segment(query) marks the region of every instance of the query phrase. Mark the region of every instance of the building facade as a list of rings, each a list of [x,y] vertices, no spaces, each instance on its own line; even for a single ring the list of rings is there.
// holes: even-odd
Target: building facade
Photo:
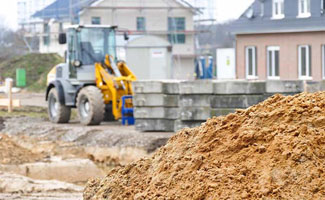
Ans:
[[[176,0],[105,0],[89,1],[81,6],[76,3],[72,3],[72,9],[69,9],[70,4],[62,0],[58,0],[43,10],[36,13],[35,17],[40,17],[44,18],[43,31],[40,42],[40,52],[44,53],[53,52],[57,52],[62,55],[65,48],[57,43],[58,34],[74,19],[74,23],[83,24],[90,24],[113,25],[118,26],[118,37],[117,42],[120,56],[125,60],[127,44],[122,38],[126,31],[130,36],[130,42],[134,39],[150,35],[160,38],[171,44],[169,50],[172,56],[171,64],[173,71],[168,78],[181,79],[194,79],[194,70],[195,48],[194,44],[195,34],[193,16],[196,14],[197,10],[189,4]],[[59,13],[56,17],[56,12],[52,12],[56,7],[67,11]]]
[[[236,36],[236,75],[238,79],[267,80],[308,80],[319,81],[325,78],[325,0],[256,0],[234,24],[232,28]]]
[[[80,12],[80,24],[101,24],[118,25],[120,32],[127,31],[130,35],[131,39],[148,35],[156,36],[165,40],[170,43],[172,56],[172,61],[171,63],[173,71],[168,78],[182,79],[194,79],[194,65],[195,53],[194,40],[195,34],[193,18],[195,10],[188,5],[174,0],[167,1],[163,0],[102,0],[95,2]]]

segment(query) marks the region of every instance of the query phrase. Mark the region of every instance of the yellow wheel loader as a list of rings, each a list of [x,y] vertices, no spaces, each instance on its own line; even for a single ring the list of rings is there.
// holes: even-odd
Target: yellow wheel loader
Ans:
[[[87,25],[83,26],[79,25],[75,25],[68,28],[67,33],[60,33],[59,38],[59,44],[68,44],[68,49],[66,52],[66,62],[58,65],[53,68],[48,75],[48,85],[46,93],[46,99],[48,103],[48,113],[50,121],[57,123],[69,123],[72,108],[77,108],[79,118],[81,123],[85,125],[97,125],[104,121],[117,120],[122,117],[122,104],[132,108],[132,99],[129,98],[122,102],[123,96],[133,96],[132,86],[132,82],[136,80],[136,76],[131,71],[123,61],[117,61],[116,50],[116,26]],[[124,38],[127,39],[127,34]]]

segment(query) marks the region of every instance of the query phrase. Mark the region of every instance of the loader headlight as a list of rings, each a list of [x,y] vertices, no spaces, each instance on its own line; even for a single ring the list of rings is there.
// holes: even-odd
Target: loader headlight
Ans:
[[[82,65],[81,61],[77,60],[73,61],[73,66],[76,67],[80,67]]]

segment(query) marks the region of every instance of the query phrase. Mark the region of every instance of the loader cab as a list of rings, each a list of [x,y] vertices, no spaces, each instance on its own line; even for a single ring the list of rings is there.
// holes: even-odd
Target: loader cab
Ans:
[[[69,80],[76,80],[82,82],[95,82],[94,69],[94,64],[98,62],[104,62],[106,55],[109,55],[116,60],[116,27],[108,26],[83,26],[77,25],[79,26],[72,26],[68,28],[67,33],[60,34],[59,39],[59,43],[63,44],[67,43],[68,45],[66,60],[66,65],[68,65],[69,73]]]

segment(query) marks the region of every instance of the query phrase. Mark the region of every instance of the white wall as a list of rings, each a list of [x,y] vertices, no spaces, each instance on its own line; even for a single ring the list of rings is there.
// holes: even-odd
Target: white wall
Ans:
[[[49,45],[45,45],[44,43],[43,36],[45,36],[44,33],[41,35],[40,36],[40,53],[57,53],[61,56],[63,57],[67,48],[67,44],[61,45],[58,43],[59,31],[60,24],[58,22],[54,22],[54,23],[50,25],[50,43]],[[63,22],[63,28],[64,28],[71,24],[69,22],[65,22],[64,24]]]
[[[194,56],[195,52],[194,45],[194,24],[193,17],[194,13],[188,9],[175,9],[169,10],[168,7],[178,7],[183,8],[182,5],[175,1],[153,0],[101,0],[93,5],[97,9],[89,9],[85,10],[80,13],[80,24],[91,24],[91,17],[101,17],[101,23],[108,25],[117,25],[122,30],[129,30],[133,34],[138,34],[136,30],[136,21],[137,17],[146,17],[146,28],[147,34],[157,36],[167,40],[168,22],[168,17],[185,17],[185,26],[186,31],[190,31],[191,33],[186,35],[186,40],[185,44],[173,44],[172,50],[173,58],[176,58],[170,63],[173,63],[173,77],[180,79],[192,79],[194,72]],[[114,11],[106,7],[115,7],[164,7],[164,9],[117,9]],[[170,4],[166,4],[167,1]]]

